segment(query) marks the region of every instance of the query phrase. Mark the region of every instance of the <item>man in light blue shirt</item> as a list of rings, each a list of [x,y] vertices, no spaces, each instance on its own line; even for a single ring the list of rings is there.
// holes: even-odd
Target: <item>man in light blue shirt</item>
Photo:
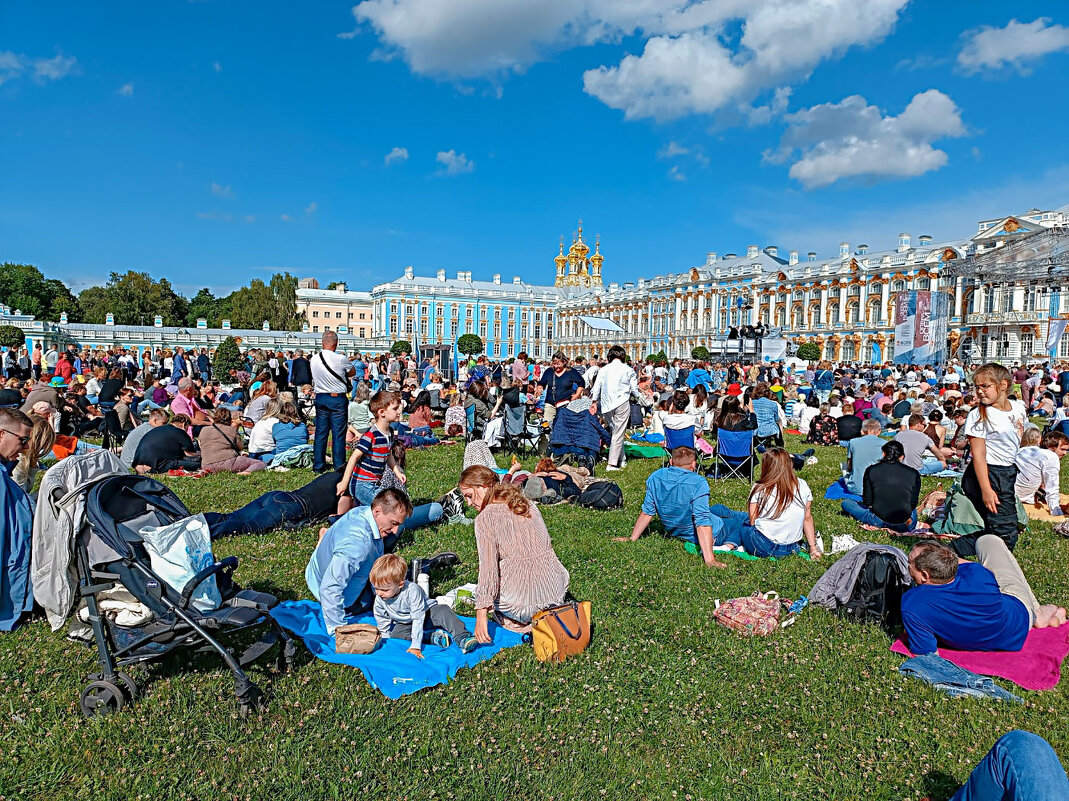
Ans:
[[[337,627],[346,623],[346,618],[372,609],[375,594],[367,581],[374,561],[384,553],[383,538],[391,535],[412,512],[411,502],[401,491],[390,488],[378,493],[370,506],[361,506],[353,509],[332,525],[323,535],[313,553],[305,571],[306,582],[312,594],[321,603],[323,618],[328,634],[332,635]]]
[[[879,422],[875,419],[869,418],[864,421],[861,428],[862,436],[849,441],[847,447],[848,456],[847,460],[846,473],[842,482],[848,492],[856,496],[862,496],[864,472],[872,465],[883,459],[882,448],[886,441],[878,435],[882,429]]]
[[[698,546],[707,566],[714,567],[726,566],[715,558],[713,544],[723,544],[725,531],[722,520],[711,512],[709,504],[710,494],[707,478],[696,473],[696,455],[693,449],[684,446],[673,450],[670,466],[656,470],[646,481],[646,493],[642,508],[630,537],[617,537],[615,541],[637,541],[648,527],[654,517],[659,517],[669,535]]]

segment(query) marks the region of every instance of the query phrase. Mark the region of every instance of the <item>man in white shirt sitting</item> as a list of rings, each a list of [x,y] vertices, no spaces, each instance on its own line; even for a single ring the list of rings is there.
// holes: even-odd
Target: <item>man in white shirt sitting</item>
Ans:
[[[1059,479],[1060,475],[1060,460],[1069,450],[1069,437],[1060,432],[1052,431],[1043,435],[1039,446],[1025,446],[1018,451],[1015,461],[1018,471],[1015,487],[1015,493],[1018,499],[1026,505],[1033,504],[1037,507],[1045,500],[1052,516],[1061,516]]]

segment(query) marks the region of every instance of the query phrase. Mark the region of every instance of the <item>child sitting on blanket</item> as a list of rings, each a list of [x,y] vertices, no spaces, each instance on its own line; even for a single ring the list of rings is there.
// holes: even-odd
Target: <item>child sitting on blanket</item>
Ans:
[[[408,652],[423,660],[422,645],[425,639],[443,649],[448,648],[454,640],[463,654],[471,653],[477,646],[477,640],[467,629],[450,607],[430,601],[422,588],[405,578],[407,571],[406,562],[396,554],[390,553],[379,557],[372,566],[369,579],[375,593],[373,612],[376,624],[384,638],[411,639]]]

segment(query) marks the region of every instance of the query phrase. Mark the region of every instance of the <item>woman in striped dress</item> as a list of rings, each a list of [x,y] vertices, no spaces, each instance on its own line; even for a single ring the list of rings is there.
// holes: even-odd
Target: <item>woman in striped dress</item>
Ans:
[[[475,534],[479,557],[479,578],[475,600],[476,614],[475,637],[482,643],[490,643],[488,624],[490,619],[511,630],[525,633],[530,631],[532,616],[539,611],[563,603],[568,586],[569,574],[555,554],[547,528],[536,506],[525,498],[517,486],[500,482],[494,470],[474,464],[461,473],[459,488],[466,502],[480,511],[475,521]]]

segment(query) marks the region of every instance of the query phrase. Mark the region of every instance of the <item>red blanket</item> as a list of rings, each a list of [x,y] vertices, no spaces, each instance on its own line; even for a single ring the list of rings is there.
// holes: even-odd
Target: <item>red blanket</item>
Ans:
[[[943,648],[938,649],[939,655],[962,668],[978,674],[1005,678],[1028,690],[1045,690],[1054,688],[1060,680],[1061,665],[1069,653],[1069,624],[1054,628],[1031,629],[1020,652],[992,652],[960,651]],[[890,647],[893,652],[907,656],[913,656],[900,636]]]

